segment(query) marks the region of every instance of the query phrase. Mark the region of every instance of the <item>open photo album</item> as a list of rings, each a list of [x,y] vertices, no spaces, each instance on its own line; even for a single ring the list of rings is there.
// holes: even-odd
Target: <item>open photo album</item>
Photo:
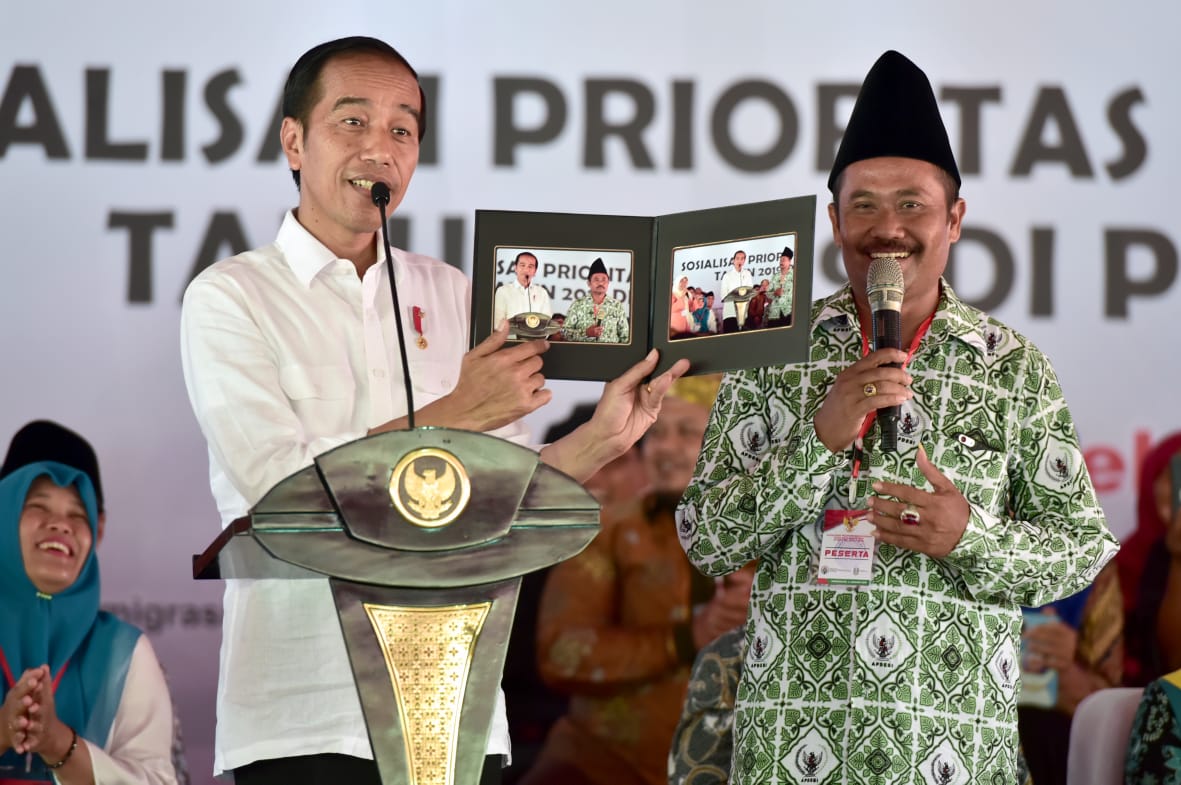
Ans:
[[[683,356],[691,361],[690,375],[804,361],[807,356],[814,251],[815,195],[649,217],[483,210],[476,212],[472,310],[473,345],[484,339],[504,320],[509,322],[510,341],[547,340],[553,344],[543,357],[546,378],[607,381],[614,378],[655,348],[661,352],[657,375]]]

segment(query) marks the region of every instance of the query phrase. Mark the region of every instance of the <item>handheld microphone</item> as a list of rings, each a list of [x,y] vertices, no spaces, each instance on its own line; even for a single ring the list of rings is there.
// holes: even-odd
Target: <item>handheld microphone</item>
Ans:
[[[871,310],[873,349],[890,348],[901,348],[901,309],[904,291],[904,279],[899,261],[892,257],[875,257],[868,267],[866,292]],[[900,405],[894,405],[877,409],[880,437],[880,447],[883,452],[893,452],[897,450],[897,428],[900,415]],[[901,367],[901,363],[892,363],[884,367]]]
[[[399,301],[392,261],[391,247],[389,243],[386,210],[391,198],[390,187],[383,182],[377,180],[371,187],[371,199],[379,211],[381,219],[381,234],[386,256],[386,271],[389,279],[404,381],[407,409],[408,428],[413,430],[415,411],[409,367]]]

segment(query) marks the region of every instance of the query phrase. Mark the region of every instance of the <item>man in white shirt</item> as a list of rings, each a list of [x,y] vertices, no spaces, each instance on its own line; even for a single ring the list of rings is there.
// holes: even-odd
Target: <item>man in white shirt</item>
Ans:
[[[247,513],[268,489],[327,450],[372,433],[406,428],[406,403],[378,212],[369,192],[376,181],[389,185],[391,212],[400,204],[416,167],[427,110],[416,73],[401,55],[377,39],[356,37],[321,44],[303,55],[293,68],[284,90],[281,143],[299,190],[299,208],[288,213],[273,244],[218,262],[199,275],[186,291],[182,313],[182,360],[189,397],[209,448],[211,486],[224,524]],[[327,581],[227,581],[218,692],[215,773],[232,771],[237,784],[380,782]],[[467,352],[470,285],[463,273],[437,260],[395,249],[391,256],[405,324],[417,334],[408,349],[417,425],[438,425],[496,434],[521,441],[527,437],[518,419],[551,400],[540,371],[544,340],[503,347],[508,331],[502,328]],[[632,445],[655,419],[665,391],[688,365],[683,361],[645,386],[641,380],[655,368],[654,352],[605,388],[592,421],[541,451],[540,459],[582,481]],[[495,782],[509,743],[501,696],[494,715],[483,782]]]
[[[732,268],[722,276],[721,287],[723,302],[723,332],[728,333],[737,331],[742,328],[745,315],[745,302],[741,305],[741,318],[735,302],[725,300],[726,296],[739,287],[753,287],[753,278],[751,272],[743,269],[746,261],[746,255],[744,251],[738,249],[731,258]]]
[[[493,327],[499,326],[503,320],[521,313],[534,312],[552,316],[552,307],[550,297],[546,289],[541,285],[532,283],[538,268],[538,259],[533,253],[525,251],[518,254],[514,262],[515,280],[500,286],[496,289],[494,297],[494,306]]]

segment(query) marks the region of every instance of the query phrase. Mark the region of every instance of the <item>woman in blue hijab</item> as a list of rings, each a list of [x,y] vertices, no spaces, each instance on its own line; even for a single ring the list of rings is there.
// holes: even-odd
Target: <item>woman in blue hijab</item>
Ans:
[[[71,455],[48,449],[45,439],[33,439],[34,454],[12,449],[0,472],[0,738],[0,784],[36,782],[91,785],[134,783],[168,784],[177,781],[171,762],[172,710],[160,666],[146,637],[136,628],[99,609],[100,577],[94,546],[100,537],[100,495],[96,495],[97,463],[88,474]],[[56,460],[38,460],[46,450],[72,465]]]

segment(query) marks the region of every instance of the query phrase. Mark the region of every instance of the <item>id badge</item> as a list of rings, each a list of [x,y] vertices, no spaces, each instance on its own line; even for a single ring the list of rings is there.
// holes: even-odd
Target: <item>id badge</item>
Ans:
[[[867,510],[837,510],[825,510],[823,536],[821,542],[817,580],[818,584],[851,585],[868,585],[872,579],[876,543],[872,534],[877,528],[866,519]]]

